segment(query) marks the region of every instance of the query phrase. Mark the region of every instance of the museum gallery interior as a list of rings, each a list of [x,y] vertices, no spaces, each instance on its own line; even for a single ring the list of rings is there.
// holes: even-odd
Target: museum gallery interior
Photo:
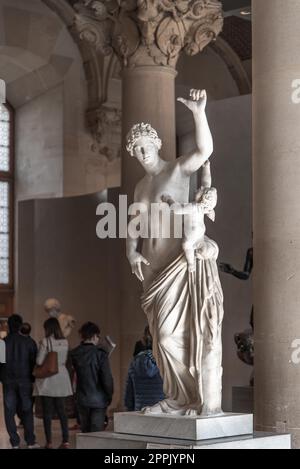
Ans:
[[[298,208],[300,136],[300,0],[0,0],[0,377],[0,448],[143,449],[300,449],[300,212]]]

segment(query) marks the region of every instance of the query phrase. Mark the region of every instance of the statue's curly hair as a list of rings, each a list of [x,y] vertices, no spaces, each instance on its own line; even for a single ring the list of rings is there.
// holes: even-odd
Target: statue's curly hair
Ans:
[[[126,148],[130,155],[134,157],[134,148],[137,141],[139,139],[142,137],[147,137],[151,139],[156,146],[159,151],[162,146],[162,141],[158,136],[157,131],[149,124],[141,123],[133,126],[127,136],[126,143]]]

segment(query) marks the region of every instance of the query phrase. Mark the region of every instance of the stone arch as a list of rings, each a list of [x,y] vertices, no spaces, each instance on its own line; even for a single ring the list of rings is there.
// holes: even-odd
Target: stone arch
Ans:
[[[88,108],[92,109],[99,106],[107,100],[108,81],[112,76],[116,66],[117,58],[114,54],[105,57],[98,53],[94,47],[84,41],[81,41],[73,27],[74,18],[75,12],[72,6],[64,0],[42,0],[42,2],[59,16],[66,26],[78,47],[81,54],[84,66],[88,89],[88,95],[89,101]]]
[[[252,91],[252,85],[250,80],[239,56],[227,42],[226,40],[219,36],[216,41],[208,46],[216,52],[221,58],[225,63],[236,84],[241,95],[250,94]]]

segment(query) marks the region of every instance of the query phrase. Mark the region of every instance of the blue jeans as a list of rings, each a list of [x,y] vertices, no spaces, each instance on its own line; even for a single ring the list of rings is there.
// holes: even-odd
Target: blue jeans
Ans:
[[[52,397],[42,396],[41,399],[42,399],[43,417],[44,429],[47,443],[50,444],[52,443],[52,432],[51,428],[52,424],[52,418],[55,410],[59,418],[61,426],[62,432],[62,442],[66,444],[69,440],[68,424],[68,420],[65,409],[65,397]]]
[[[91,408],[78,405],[78,409],[80,420],[81,429],[83,433],[99,432],[104,430],[105,426],[106,408],[103,409],[99,408]]]
[[[15,420],[15,416],[18,408],[22,413],[22,422],[24,426],[24,437],[27,445],[31,445],[35,444],[36,440],[34,432],[33,407],[32,390],[32,384],[29,380],[24,382],[15,382],[3,384],[3,390],[4,412],[6,428],[10,438],[10,442],[13,447],[20,446],[20,438],[18,434]]]

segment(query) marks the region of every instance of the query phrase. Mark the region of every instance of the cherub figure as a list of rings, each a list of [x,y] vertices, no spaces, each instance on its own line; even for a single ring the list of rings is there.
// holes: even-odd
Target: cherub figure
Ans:
[[[198,256],[205,258],[207,257],[207,250],[211,248],[208,243],[205,242],[205,233],[206,229],[204,221],[204,215],[206,215],[213,221],[215,221],[215,209],[217,202],[217,190],[211,187],[211,175],[210,164],[209,159],[202,167],[201,187],[196,193],[194,202],[181,204],[173,200],[171,196],[164,194],[161,198],[163,202],[167,203],[175,214],[184,216],[184,232],[182,245],[186,258],[189,272],[194,272],[196,264],[195,259],[196,250]]]

